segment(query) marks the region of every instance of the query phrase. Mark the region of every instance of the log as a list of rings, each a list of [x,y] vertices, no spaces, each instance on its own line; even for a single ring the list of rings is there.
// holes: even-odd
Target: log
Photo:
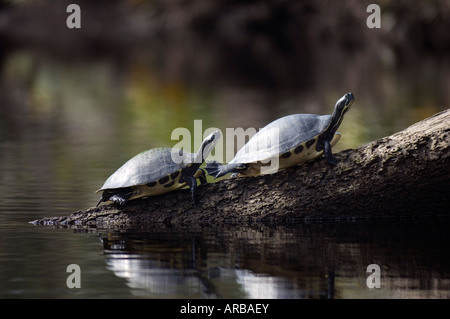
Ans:
[[[198,187],[199,204],[197,208],[193,207],[188,188],[150,198],[131,201],[122,206],[111,204],[75,212],[67,216],[45,218],[31,222],[36,225],[83,228],[99,228],[160,225],[171,227],[209,225],[213,224],[290,223],[317,220],[342,220],[396,218],[434,218],[450,216],[450,108],[413,125],[404,130],[353,149],[348,149],[335,154],[339,162],[336,166],[329,165],[324,158],[319,159],[269,175],[245,178],[230,178]]]

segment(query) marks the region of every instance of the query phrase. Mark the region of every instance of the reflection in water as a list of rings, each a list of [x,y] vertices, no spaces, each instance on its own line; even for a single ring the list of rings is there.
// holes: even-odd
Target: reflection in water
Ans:
[[[170,269],[167,264],[153,260],[139,259],[134,256],[123,254],[112,254],[108,257],[107,264],[107,268],[115,273],[119,277],[126,278],[128,282],[128,286],[138,295],[141,290],[143,295],[148,294],[155,296],[182,296],[203,295],[208,296],[209,292],[208,286],[203,283],[197,271],[174,269]]]
[[[127,279],[127,283],[134,295],[141,296],[180,298],[193,297],[220,298],[304,298],[316,296],[325,297],[324,291],[317,292],[310,289],[306,289],[292,282],[292,278],[277,277],[277,274],[259,273],[249,269],[241,268],[245,263],[241,262],[248,258],[243,251],[232,253],[228,250],[225,243],[218,245],[211,245],[212,233],[206,233],[207,239],[201,235],[187,232],[183,234],[191,245],[179,241],[184,239],[178,235],[178,241],[172,241],[168,238],[174,234],[170,231],[162,233],[112,234],[102,238],[105,254],[107,269],[113,271],[116,276]],[[236,233],[234,231],[223,233],[227,241],[242,232],[255,232],[255,230],[243,228]],[[266,261],[262,260],[263,267]],[[278,262],[274,260],[269,262]]]
[[[107,269],[120,278],[125,278],[132,295],[161,298],[385,298],[450,298],[450,259],[442,255],[449,243],[447,232],[448,221],[441,223],[381,223],[303,224],[292,227],[241,227],[226,229],[206,229],[200,232],[194,231],[169,229],[137,230],[111,233],[100,235]],[[382,289],[370,289],[366,286],[367,266],[373,263],[380,264]]]

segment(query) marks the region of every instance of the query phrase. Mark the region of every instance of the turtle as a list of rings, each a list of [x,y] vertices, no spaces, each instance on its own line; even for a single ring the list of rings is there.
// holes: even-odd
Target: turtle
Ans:
[[[124,205],[127,201],[157,195],[175,190],[188,185],[191,191],[191,195],[194,206],[198,205],[195,197],[195,193],[197,186],[197,179],[199,179],[201,184],[206,183],[206,174],[200,167],[215,146],[221,135],[219,131],[215,131],[206,137],[202,143],[200,148],[196,154],[185,152],[181,149],[162,147],[151,149],[138,154],[126,162],[107,179],[103,185],[96,193],[103,191],[102,195],[97,206],[102,202],[110,201],[117,204]]]
[[[332,115],[298,114],[289,115],[278,119],[270,123],[257,132],[237,153],[233,159],[227,164],[221,164],[216,161],[208,162],[205,168],[208,174],[217,178],[230,173],[239,177],[254,176],[273,173],[285,168],[316,159],[323,154],[330,165],[336,165],[338,161],[334,157],[331,150],[340,138],[340,134],[336,132],[343,119],[344,115],[350,108],[354,100],[354,95],[350,91],[337,101]],[[278,165],[270,165],[272,159],[278,160]]]

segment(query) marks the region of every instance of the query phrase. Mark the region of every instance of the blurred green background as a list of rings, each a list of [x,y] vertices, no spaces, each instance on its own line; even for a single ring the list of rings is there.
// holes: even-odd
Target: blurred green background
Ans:
[[[176,127],[185,127],[193,132],[194,120],[202,119],[203,128],[259,128],[282,116],[295,113],[330,114],[338,98],[350,90],[356,97],[339,130],[342,137],[335,150],[353,148],[393,133],[449,107],[450,101],[450,2],[445,0],[413,1],[318,1],[142,0],[12,1],[0,0],[0,236],[9,240],[0,243],[0,277],[6,297],[15,292],[16,284],[38,273],[42,275],[27,295],[35,296],[42,292],[51,276],[44,269],[55,262],[54,251],[69,247],[60,263],[71,264],[70,256],[90,255],[97,242],[81,249],[78,237],[68,238],[61,234],[32,229],[27,223],[40,217],[63,215],[95,205],[99,198],[95,192],[109,175],[135,154],[152,147],[176,145],[170,134]],[[367,6],[375,2],[381,7],[381,29],[371,29],[366,26]],[[75,2],[81,7],[81,29],[68,29],[66,6]],[[50,291],[51,296],[61,296],[59,291]],[[30,266],[16,274],[24,263]],[[35,263],[29,264],[30,255]]]

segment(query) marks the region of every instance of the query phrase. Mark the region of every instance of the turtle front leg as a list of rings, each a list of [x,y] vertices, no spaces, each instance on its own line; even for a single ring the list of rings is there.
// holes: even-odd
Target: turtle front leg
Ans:
[[[333,157],[332,150],[331,146],[330,141],[324,141],[323,144],[324,151],[324,155],[327,161],[330,165],[336,165],[339,161],[335,158]]]
[[[120,189],[115,190],[117,191],[111,192],[107,192],[109,193],[102,195],[107,198],[108,198],[108,200],[113,202],[115,204],[124,205],[133,194],[135,190],[128,188],[124,188]]]
[[[184,179],[185,181],[188,185],[191,191],[191,196],[193,204],[195,208],[198,208],[197,203],[198,205],[195,192],[197,188],[197,183],[196,179],[192,176],[184,176]]]
[[[201,175],[198,177],[201,185],[207,184],[206,173],[204,169],[198,169],[201,171]]]
[[[110,197],[109,200],[116,204],[123,205],[127,202],[127,199],[119,195],[114,195]]]

